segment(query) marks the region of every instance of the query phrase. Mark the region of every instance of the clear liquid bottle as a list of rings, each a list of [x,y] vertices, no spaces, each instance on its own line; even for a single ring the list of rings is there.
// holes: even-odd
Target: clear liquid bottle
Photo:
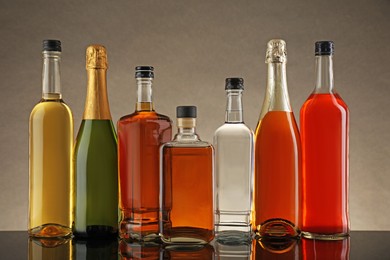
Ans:
[[[243,117],[242,94],[244,87],[242,78],[227,78],[225,88],[227,95],[227,103],[226,108],[225,123],[215,131],[214,137],[215,159],[215,198],[216,202],[215,221],[216,219],[215,228],[217,241],[229,243],[247,241],[251,240],[251,215],[253,184],[253,132],[244,124]]]
[[[42,99],[33,109],[30,116],[29,125],[29,213],[28,232],[30,236],[37,237],[66,237],[71,235],[71,227],[73,218],[72,213],[72,191],[73,187],[72,174],[73,126],[73,119],[71,111],[67,105],[63,102],[61,93],[60,74],[61,42],[57,40],[43,40],[43,70]]]
[[[299,181],[301,169],[301,151],[300,138],[294,115],[290,105],[287,86],[286,69],[287,56],[286,47],[286,43],[282,40],[272,40],[268,42],[266,58],[266,63],[268,64],[267,87],[262,109],[255,133],[255,193],[254,197],[255,217],[255,226],[257,235],[261,237],[280,238],[287,238],[299,236]]]
[[[330,41],[322,41],[315,44],[316,66],[317,79],[315,89],[303,105],[301,109],[300,120],[303,165],[302,180],[302,235],[309,238],[326,239],[341,239],[349,234],[349,228],[348,192],[349,174],[349,164],[348,160],[349,152],[349,112],[348,107],[334,88],[333,71],[333,62],[334,44]]]
[[[161,184],[160,193],[161,205],[160,232],[163,242],[169,244],[205,244],[211,241],[214,237],[214,222],[213,163],[214,157],[212,145],[207,142],[201,141],[195,130],[196,122],[196,106],[179,106],[177,109],[177,118],[178,132],[175,136],[173,141],[165,144],[161,148]]]
[[[171,140],[172,127],[170,118],[155,111],[152,98],[152,85],[154,77],[154,68],[150,66],[138,66],[135,75],[137,83],[137,100],[135,112],[129,115],[124,116],[117,122],[118,137],[119,181],[119,207],[121,212],[121,216],[119,225],[120,237],[126,239],[140,241],[150,241],[159,240],[159,189],[160,185],[159,172],[159,149],[162,144]]]
[[[107,63],[107,58],[106,49],[100,45],[90,45],[86,51],[86,66],[88,78],[87,93],[84,113],[82,122],[77,136],[74,153],[75,175],[75,215],[74,232],[75,236],[85,238],[101,238],[116,237],[118,228],[118,183],[117,160],[117,140],[115,130],[112,123],[108,100],[106,79]]]

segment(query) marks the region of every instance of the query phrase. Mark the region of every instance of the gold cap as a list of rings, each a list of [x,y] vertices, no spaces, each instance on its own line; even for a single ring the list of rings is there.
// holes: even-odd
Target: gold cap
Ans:
[[[107,61],[107,55],[105,47],[101,45],[91,45],[87,47],[86,52],[86,69],[107,69],[108,66]]]
[[[287,62],[287,55],[286,44],[284,40],[278,39],[273,39],[268,42],[267,47],[265,63],[282,63]]]

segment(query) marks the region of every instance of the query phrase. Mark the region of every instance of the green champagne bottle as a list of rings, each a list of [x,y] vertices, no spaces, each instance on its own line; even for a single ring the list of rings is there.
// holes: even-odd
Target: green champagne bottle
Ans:
[[[75,220],[73,228],[74,235],[77,237],[94,238],[103,238],[116,237],[118,229],[118,194],[117,159],[117,139],[114,127],[112,123],[108,100],[106,82],[107,58],[105,47],[98,45],[92,45],[87,48],[86,53],[86,67],[88,74],[88,81],[86,103],[82,122],[77,136],[74,154],[75,176]]]

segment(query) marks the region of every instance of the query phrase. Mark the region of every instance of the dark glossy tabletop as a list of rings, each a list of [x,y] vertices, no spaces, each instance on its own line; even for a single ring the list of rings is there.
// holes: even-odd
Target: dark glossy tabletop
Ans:
[[[348,239],[337,241],[323,241],[302,239],[297,242],[269,244],[254,242],[250,245],[222,245],[215,242],[203,247],[180,248],[172,247],[165,248],[157,244],[151,244],[143,245],[121,241],[86,241],[69,240],[55,241],[51,240],[47,241],[32,240],[28,238],[27,232],[19,231],[1,231],[0,236],[0,259],[27,259],[31,260],[50,259],[100,259],[104,260],[119,259],[223,259],[227,260],[246,259],[322,259],[326,260],[337,259],[390,259],[390,231],[353,231]]]

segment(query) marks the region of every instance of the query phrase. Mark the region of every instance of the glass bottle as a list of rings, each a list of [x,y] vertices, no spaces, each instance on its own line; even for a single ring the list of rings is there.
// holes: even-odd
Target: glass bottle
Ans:
[[[215,230],[217,240],[221,242],[246,241],[251,240],[251,213],[253,185],[253,133],[244,123],[243,119],[242,98],[242,94],[244,87],[242,78],[227,78],[225,88],[227,95],[227,99],[225,123],[215,131],[214,137],[215,159],[215,198],[216,202],[215,221]]]
[[[135,75],[138,87],[136,108],[134,113],[122,117],[117,123],[118,137],[119,183],[119,204],[121,215],[119,226],[120,230],[120,237],[126,239],[142,241],[153,241],[159,239],[159,188],[160,184],[159,179],[159,149],[160,145],[171,140],[171,131],[172,133],[171,120],[167,116],[156,113],[154,109],[152,98],[152,84],[154,76],[153,67],[149,66],[138,66]]]
[[[74,234],[78,237],[86,237],[90,238],[103,237],[116,237],[118,222],[118,190],[117,155],[117,142],[115,130],[112,123],[108,100],[106,80],[107,60],[106,49],[100,45],[90,45],[86,51],[86,66],[88,78],[86,102],[83,118],[76,140],[74,156],[75,168],[75,213]]]
[[[349,153],[349,109],[338,93],[334,90],[333,69],[333,62],[334,44],[329,40],[315,43],[316,67],[317,78],[315,89],[303,105],[301,109],[300,120],[303,165],[302,182],[302,234],[306,237],[329,239],[339,239],[349,234],[349,221],[348,198],[349,163],[348,159]]]
[[[57,40],[43,40],[43,65],[42,98],[38,104],[34,107],[30,115],[29,124],[29,211],[28,232],[30,236],[37,237],[66,237],[71,235],[72,213],[72,192],[73,187],[72,176],[73,122],[72,112],[62,99],[61,91],[60,76],[61,42]]]
[[[268,42],[266,57],[266,62],[268,66],[267,86],[266,93],[262,109],[255,133],[255,193],[254,197],[255,219],[255,226],[257,235],[261,237],[282,238],[295,237],[299,235],[299,182],[301,167],[301,151],[299,134],[295,119],[290,104],[287,86],[286,69],[287,56],[286,47],[286,43],[282,40],[272,40]]]
[[[213,166],[213,148],[211,144],[201,141],[195,130],[196,122],[196,106],[179,106],[177,109],[177,118],[178,132],[175,136],[173,141],[165,144],[161,148],[161,185],[160,192],[161,206],[160,232],[163,242],[169,244],[181,243],[188,244],[206,244],[214,238],[214,221]]]

